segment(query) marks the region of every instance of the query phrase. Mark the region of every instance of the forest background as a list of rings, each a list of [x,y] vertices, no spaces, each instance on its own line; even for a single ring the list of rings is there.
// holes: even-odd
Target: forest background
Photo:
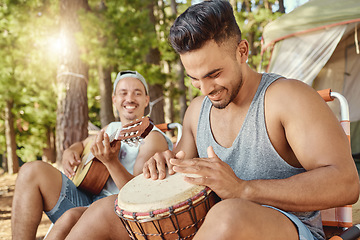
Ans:
[[[16,173],[23,162],[41,160],[61,165],[62,152],[73,143],[84,139],[91,129],[103,127],[118,118],[111,105],[112,85],[118,71],[130,69],[139,71],[147,80],[150,86],[151,112],[150,116],[155,123],[170,122],[181,122],[189,102],[201,92],[194,88],[185,74],[178,56],[168,44],[167,39],[170,27],[176,17],[192,4],[199,1],[171,0],[0,0],[0,162],[4,172]],[[265,25],[285,13],[284,0],[230,0],[244,39],[249,41],[251,51],[248,63],[253,69],[259,69],[260,65],[266,66],[269,55],[260,56],[262,30]]]

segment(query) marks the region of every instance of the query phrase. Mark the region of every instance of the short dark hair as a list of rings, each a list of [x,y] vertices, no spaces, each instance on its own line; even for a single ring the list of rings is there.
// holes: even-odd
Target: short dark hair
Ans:
[[[170,30],[169,41],[176,52],[180,54],[201,48],[208,40],[214,40],[219,45],[229,38],[235,38],[238,44],[241,40],[241,32],[233,14],[233,8],[229,2],[220,0],[209,0],[191,6],[176,19]]]

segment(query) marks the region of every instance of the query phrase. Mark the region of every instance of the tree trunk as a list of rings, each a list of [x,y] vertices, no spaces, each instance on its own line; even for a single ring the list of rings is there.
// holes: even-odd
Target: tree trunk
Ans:
[[[19,166],[18,157],[16,153],[16,142],[14,124],[14,120],[12,112],[13,105],[13,101],[12,100],[8,100],[6,101],[5,112],[5,130],[7,159],[7,163],[8,173],[11,174],[17,173],[19,169]]]
[[[251,12],[251,4],[249,0],[244,0],[244,2],[242,4],[242,11],[245,11],[249,13]]]
[[[105,68],[101,65],[99,63],[98,68],[99,79],[100,99],[100,120],[102,129],[104,127],[115,120],[112,103],[112,92],[111,69],[109,68]]]
[[[113,90],[111,78],[112,66],[108,66],[104,67],[101,63],[98,63],[99,86],[100,92],[100,120],[102,128],[106,126],[111,122],[115,121],[114,110],[112,102],[112,95]],[[99,11],[105,11],[107,8],[105,1],[101,0],[99,7]],[[99,41],[103,47],[106,47],[107,39],[106,37],[99,37]]]
[[[237,4],[237,0],[230,0],[230,4],[232,5],[234,12],[237,12],[238,10]]]
[[[178,73],[177,75],[178,77],[177,82],[178,88],[180,91],[179,103],[180,107],[180,111],[179,116],[181,123],[182,123],[187,107],[186,89],[187,89],[184,82],[185,76],[184,72],[184,68],[182,64],[180,59],[179,59],[176,64],[176,68]],[[176,0],[171,0],[171,6],[172,14],[175,18],[177,15],[177,5]]]
[[[88,5],[87,0],[60,0],[61,35],[63,40],[66,44],[63,49],[60,59],[60,64],[58,68],[58,77],[57,75],[59,97],[57,107],[56,145],[57,155],[56,161],[58,165],[61,165],[63,151],[75,142],[80,141],[87,137],[88,133],[87,129],[88,121],[87,85],[88,77],[88,67],[80,58],[81,53],[76,43],[75,34],[82,30],[78,18],[77,12],[81,9],[88,9]]]
[[[54,133],[52,127],[48,127],[47,130],[47,147],[45,148],[43,148],[43,152],[42,161],[48,162],[51,163],[55,163],[56,161],[56,153],[55,138]]]
[[[4,172],[8,172],[8,166],[7,157],[7,153],[6,150],[2,156],[2,167],[4,171]]]
[[[182,123],[183,119],[184,119],[185,113],[187,109],[187,105],[186,90],[187,89],[184,82],[185,76],[184,72],[184,68],[180,60],[179,59],[177,63],[178,75],[178,88],[180,91],[179,103],[180,105],[180,111],[179,115],[181,123]]]
[[[155,124],[162,123],[163,123],[165,119],[164,115],[164,101],[161,99],[164,97],[163,92],[164,90],[162,85],[160,84],[151,84],[153,85],[149,85],[149,89],[150,101],[152,102],[150,107],[151,113],[150,117],[153,121]],[[160,52],[158,48],[151,48],[148,53],[146,57],[146,63],[150,64],[159,65],[160,65]],[[153,2],[152,2],[148,5],[149,11],[149,18],[154,27],[153,28],[154,32],[156,32],[155,27],[157,23],[154,12],[155,11],[155,7]]]
[[[152,106],[150,106],[151,112],[150,118],[151,118],[155,125],[156,124],[162,123],[165,121],[164,112],[164,102],[162,98],[163,98],[163,86],[160,84],[152,84],[154,85],[149,85],[149,92],[150,98],[152,102]]]
[[[279,0],[279,10],[278,11],[282,13],[286,13],[285,12],[284,0]]]

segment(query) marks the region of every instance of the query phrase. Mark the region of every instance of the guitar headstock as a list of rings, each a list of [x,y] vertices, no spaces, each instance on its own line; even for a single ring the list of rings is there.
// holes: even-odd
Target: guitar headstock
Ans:
[[[129,144],[135,144],[139,142],[148,135],[154,126],[154,125],[150,118],[146,116],[139,119],[137,119],[133,121],[128,124],[124,125],[117,135],[114,140],[117,140],[124,141]]]

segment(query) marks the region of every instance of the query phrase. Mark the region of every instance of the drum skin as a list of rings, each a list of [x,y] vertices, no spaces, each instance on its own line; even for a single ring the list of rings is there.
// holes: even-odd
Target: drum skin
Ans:
[[[164,239],[168,240],[177,239],[192,239],[195,234],[198,230],[203,222],[207,213],[211,207],[220,200],[213,191],[207,187],[194,185],[184,182],[182,174],[174,174],[176,175],[167,176],[166,181],[146,179],[141,175],[137,176],[122,188],[115,202],[115,211],[121,220],[128,232],[131,239],[142,239],[153,240]]]

